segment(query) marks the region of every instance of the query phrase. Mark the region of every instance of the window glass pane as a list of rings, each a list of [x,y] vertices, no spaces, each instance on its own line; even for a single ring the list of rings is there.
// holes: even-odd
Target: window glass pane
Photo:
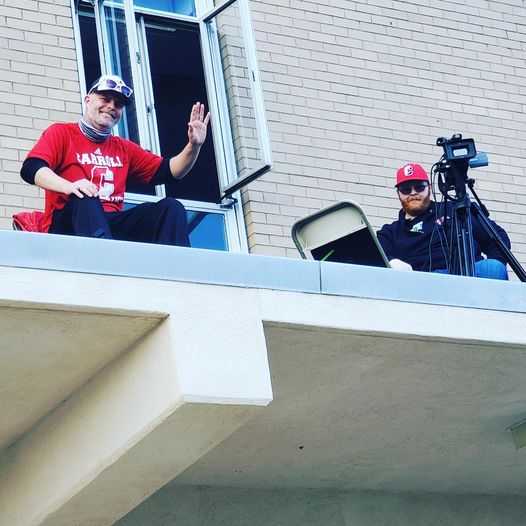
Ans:
[[[162,11],[190,16],[195,16],[195,6],[193,0],[133,0],[133,6],[142,7]],[[122,4],[124,0],[114,0],[114,3]]]
[[[226,236],[224,216],[220,214],[198,211],[187,211],[187,215],[189,227],[190,243],[192,248],[203,248],[216,250],[227,251],[228,247]]]
[[[104,22],[102,26],[103,38],[106,45],[105,54],[107,63],[110,69],[109,73],[119,75],[129,85],[131,85],[132,73],[130,61],[130,53],[123,10],[119,8],[103,6]],[[118,126],[118,132],[119,136],[127,138],[135,142],[139,143],[139,136],[135,105],[135,101],[132,96],[132,103],[123,111],[123,115]],[[91,79],[87,86],[91,85],[95,79]]]
[[[217,31],[222,64],[225,77],[226,91],[238,176],[243,177],[247,171],[259,164],[260,155],[257,137],[257,129],[252,105],[251,90],[248,67],[237,4],[234,4],[216,17]]]
[[[85,81],[87,88],[91,85],[95,79],[101,76],[100,57],[96,29],[95,19],[93,9],[89,8],[83,8],[79,10],[79,24],[81,36],[82,52],[84,65]]]
[[[134,5],[158,10],[181,14],[191,16],[195,16],[195,9],[193,0],[134,0]]]
[[[216,85],[223,85],[226,96],[225,102],[228,122],[223,126],[223,133],[229,136],[233,145],[236,171],[237,178],[242,178],[255,171],[262,165],[263,153],[260,146],[252,89],[255,72],[251,69],[247,56],[247,48],[244,38],[240,11],[237,3],[233,3],[207,22],[208,35],[212,54],[213,67]],[[224,2],[215,2],[219,5]]]

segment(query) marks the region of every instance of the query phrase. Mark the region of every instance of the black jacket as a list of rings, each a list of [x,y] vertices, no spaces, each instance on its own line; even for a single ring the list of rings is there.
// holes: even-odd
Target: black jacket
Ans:
[[[389,260],[396,258],[410,264],[416,271],[434,271],[448,268],[450,230],[451,222],[451,206],[448,206],[447,220],[444,222],[444,204],[431,202],[427,211],[413,220],[406,220],[404,211],[400,210],[398,220],[390,224],[385,224],[377,234],[379,241]],[[496,244],[486,232],[474,214],[472,213],[472,219],[475,257],[476,261],[483,259],[482,252],[490,259],[497,259],[506,265],[506,260]],[[490,220],[504,244],[510,249],[511,244],[508,236],[504,230],[494,222]]]

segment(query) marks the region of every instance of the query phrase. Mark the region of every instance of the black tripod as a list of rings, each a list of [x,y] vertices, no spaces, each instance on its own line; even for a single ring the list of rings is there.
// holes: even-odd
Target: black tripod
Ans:
[[[475,257],[472,216],[476,218],[478,222],[496,245],[506,261],[521,281],[526,282],[526,272],[502,240],[492,223],[488,220],[489,212],[482,203],[473,188],[475,180],[467,178],[467,171],[469,167],[469,159],[458,159],[438,167],[436,171],[445,177],[439,179],[438,186],[445,199],[444,217],[447,217],[448,200],[452,202],[451,225],[449,236],[449,273],[458,275],[475,276]],[[477,201],[472,203],[466,188],[466,184]],[[455,198],[447,194],[450,189],[455,189]]]

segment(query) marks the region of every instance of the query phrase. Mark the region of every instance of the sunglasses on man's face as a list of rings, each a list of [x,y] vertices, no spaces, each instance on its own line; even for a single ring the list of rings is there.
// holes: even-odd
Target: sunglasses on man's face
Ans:
[[[414,184],[403,184],[397,187],[397,189],[401,194],[405,196],[409,196],[412,193],[413,189],[418,193],[421,193],[425,191],[425,190],[429,185],[429,183],[425,182],[420,182],[422,183]]]

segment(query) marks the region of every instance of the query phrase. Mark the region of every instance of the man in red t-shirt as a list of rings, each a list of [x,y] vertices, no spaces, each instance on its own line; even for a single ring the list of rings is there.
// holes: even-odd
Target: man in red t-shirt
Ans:
[[[192,167],[206,138],[210,113],[205,114],[204,104],[197,102],[192,108],[188,125],[188,143],[178,155],[167,159],[151,153],[131,141],[112,135],[112,130],[121,118],[123,107],[131,102],[132,91],[121,78],[113,75],[103,75],[92,86],[84,99],[85,107],[84,114],[79,123],[57,123],[47,128],[25,159],[21,171],[21,178],[46,190],[43,230],[52,233],[147,242],[184,246],[189,246],[185,208],[174,198],[165,198],[155,203],[144,203],[124,211],[124,193],[128,177],[139,183],[163,182],[166,178],[182,179]]]

